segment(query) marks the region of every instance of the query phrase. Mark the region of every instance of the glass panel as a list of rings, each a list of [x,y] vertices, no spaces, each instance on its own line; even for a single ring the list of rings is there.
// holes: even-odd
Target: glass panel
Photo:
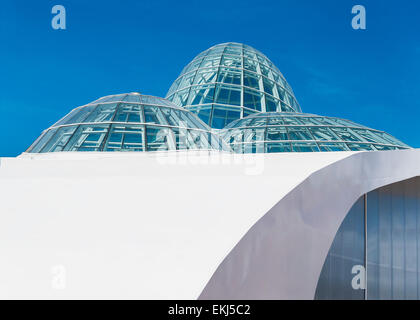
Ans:
[[[167,97],[172,97],[174,92],[178,90],[179,88],[179,84],[182,79],[182,77],[177,79],[176,79],[170,88],[167,94]],[[171,99],[170,99],[171,101],[173,100]]]
[[[73,110],[68,114],[53,125],[54,126],[52,127],[57,126],[63,125],[69,123],[71,122],[68,122],[72,120],[69,120],[76,116],[76,114],[77,114],[82,111],[85,107],[81,107],[83,108],[78,108]],[[92,109],[91,107],[90,112]],[[86,114],[85,115],[86,117]]]
[[[263,117],[254,117],[250,123],[249,122],[249,126],[266,126],[267,120],[267,118]]]
[[[242,60],[241,57],[239,57],[223,55],[222,61],[221,65],[230,67],[241,68],[242,64]]]
[[[203,86],[199,86],[191,88],[190,99],[189,97],[188,105],[196,105],[209,103],[213,103],[214,99],[215,86],[213,85],[207,85]]]
[[[222,139],[215,135],[210,133],[208,133],[208,138],[213,149],[220,150],[227,150],[230,148],[226,147],[226,146],[222,140]]]
[[[208,133],[201,131],[194,130],[190,130],[190,133],[192,137],[194,144],[199,147],[197,148],[204,149],[211,149],[210,142],[209,144],[208,137]]]
[[[265,128],[253,128],[251,129],[244,129],[244,142],[263,141],[264,141],[265,133]]]
[[[244,153],[244,144],[234,144],[232,145],[231,146],[231,150],[232,148],[233,152],[238,153]]]
[[[90,114],[95,107],[96,109],[96,105],[91,105],[83,107],[82,107],[78,109],[74,110],[67,116],[63,119],[54,125],[56,126],[60,125],[76,123],[80,123]]]
[[[367,209],[366,213],[367,223],[367,240],[365,245],[364,231],[364,198],[360,198],[350,210],[339,229],[336,235],[324,264],[319,280],[315,297],[317,299],[364,299],[365,292],[363,283],[365,262],[364,249],[367,244],[367,287],[366,291],[368,300],[402,300],[419,299],[420,279],[420,248],[419,244],[420,230],[420,178],[416,177],[411,179],[385,186],[367,193]]]
[[[282,117],[269,117],[268,120],[268,125],[283,125],[284,123],[282,119]]]
[[[375,150],[371,144],[361,144],[351,143],[347,143],[347,147],[348,146],[350,150],[355,151],[370,151]]]
[[[76,130],[77,126],[70,126],[68,127],[63,127],[59,128],[53,138],[49,140],[49,141],[41,151],[42,153],[47,152],[55,152],[62,151],[70,138],[74,132]]]
[[[127,95],[128,94],[116,94],[118,95],[114,95],[107,97],[106,98],[106,99],[100,101],[101,103],[108,102],[123,101]]]
[[[212,109],[212,105],[208,105],[206,106],[190,107],[189,110],[197,115],[205,124],[209,125],[210,123],[210,117]]]
[[[194,84],[203,84],[214,83],[216,80],[217,73],[217,69],[214,68],[210,69],[198,70],[197,74],[194,80]]]
[[[181,111],[170,108],[161,107],[160,110],[165,118],[165,123],[168,123],[168,125],[173,126],[179,126],[181,121],[179,114]]]
[[[319,143],[319,147],[321,151],[346,151],[351,150],[343,143]]]
[[[298,125],[305,124],[301,119],[300,121],[300,117],[296,117],[286,116],[287,117],[283,117],[283,120],[286,125]]]
[[[337,122],[333,119],[328,118],[324,117],[317,117],[317,120],[323,125],[329,125],[336,126],[338,125]]]
[[[172,131],[174,136],[175,142],[175,146],[176,150],[178,150],[195,149],[195,145],[193,144],[193,140],[188,133],[188,130],[184,128],[172,128]]]
[[[382,137],[384,139],[390,144],[393,144],[401,146],[408,147],[407,145],[396,139],[390,135],[384,132],[380,133],[378,132]]]
[[[268,59],[267,59],[259,52],[257,55],[257,59],[259,62],[259,63],[264,65],[265,66],[269,66],[269,64]]]
[[[364,270],[364,197],[361,197],[353,206],[348,213],[337,232],[324,263],[318,282],[315,295],[315,299],[320,300],[337,300],[344,299],[363,300],[365,295],[365,290],[360,287],[360,281],[357,275]]]
[[[208,56],[213,55],[217,55],[222,54],[226,47],[226,45],[218,45],[214,47],[210,49],[209,48]]]
[[[260,64],[261,73],[268,78],[272,78],[271,70],[267,67],[263,65]]]
[[[275,87],[274,82],[267,79],[268,78],[263,77],[263,81],[264,89],[265,92],[271,94],[269,95],[274,95],[274,91]]]
[[[172,101],[177,105],[179,106],[183,106],[186,105],[188,97],[189,89],[184,89],[174,94]]]
[[[246,58],[244,58],[244,69],[249,70],[255,72],[257,71],[257,68],[258,62],[254,60]]]
[[[217,82],[227,83],[228,84],[232,84],[241,85],[241,74],[240,72],[236,72],[230,69],[222,68],[219,72]]]
[[[368,281],[367,287],[368,299],[404,300],[419,299],[420,279],[420,248],[419,244],[420,228],[420,177],[411,179],[386,186],[371,192],[367,195],[367,204],[368,252],[367,256],[368,262],[368,267],[367,271]]]
[[[218,66],[220,63],[220,56],[209,56],[205,57],[200,67],[200,68],[213,67]]]
[[[34,153],[39,153],[40,151],[44,146],[52,137],[55,133],[56,133],[57,129],[50,129],[42,134],[28,149],[27,152]]]
[[[184,111],[177,110],[176,112],[177,114],[179,119],[181,120],[179,124],[180,127],[189,128],[196,128],[196,124],[193,120],[192,122],[192,117],[186,116],[189,114],[186,112],[182,112]]]
[[[128,94],[124,99],[125,102],[133,102],[140,103],[140,101],[141,95],[139,94]]]
[[[266,112],[272,112],[281,111],[281,106],[280,101],[279,101],[272,97],[267,95],[265,95],[266,97]]]
[[[195,71],[189,73],[184,75],[180,83],[180,87],[183,88],[185,88],[191,86],[193,84],[196,73]]]
[[[285,97],[286,94],[285,89],[279,86],[276,86],[277,88],[278,95],[280,99],[284,102],[286,98]]]
[[[174,135],[172,131],[168,128],[163,128],[148,126],[146,126],[147,144],[146,151],[157,151],[176,150],[176,147],[174,139]]]
[[[355,135],[350,129],[346,128],[331,128],[331,130],[340,137],[341,140],[346,141],[360,141],[360,138]]]
[[[382,136],[377,135],[373,132],[368,130],[362,129],[355,129],[351,129],[363,139],[362,141],[378,143],[383,143],[387,144],[388,142],[385,140],[380,137]]]
[[[184,112],[180,111],[183,115],[184,117],[188,118],[188,120],[187,122],[191,124],[190,127],[193,128],[202,129],[208,131],[210,131],[210,128],[204,123],[198,117],[193,114],[189,112]]]
[[[386,150],[395,150],[399,148],[392,146],[387,146],[375,144],[375,145],[372,146],[377,150],[385,151]]]
[[[160,107],[144,106],[144,113],[145,121],[146,123],[150,123],[166,125],[168,124],[163,114],[160,110]]]
[[[276,142],[278,143],[267,143],[266,145],[266,149],[267,153],[287,152],[291,152],[291,148],[290,143],[282,143]]]
[[[222,86],[218,85],[216,88],[216,96],[215,103],[225,104],[232,105],[241,105],[241,90],[237,88],[233,87]]]
[[[198,68],[202,62],[203,58],[199,58],[194,60],[183,70],[183,72],[184,74],[193,70],[194,70]]]
[[[312,137],[306,127],[287,127],[288,132],[290,140],[313,140],[313,137]]]
[[[254,49],[247,46],[246,45],[246,49],[244,45],[244,48],[243,53],[244,57],[255,60],[257,60],[257,58],[254,50],[252,50]]]
[[[295,112],[295,109],[294,109],[285,103],[281,102],[281,111],[284,112]]]
[[[266,140],[268,141],[273,140],[289,140],[288,137],[287,132],[285,127],[271,127],[267,128]]]
[[[262,90],[262,88],[260,88],[259,81],[259,80],[261,77],[260,75],[253,73],[245,71],[244,72],[244,86],[247,86],[258,90]]]
[[[242,55],[242,46],[233,44],[230,44],[230,45],[226,47],[226,49],[224,53],[227,54]]]
[[[320,117],[301,117],[302,121],[309,124],[318,125],[324,125],[324,123],[318,119],[322,119],[321,120],[323,119]]]
[[[308,127],[309,130],[316,140],[323,140],[325,141],[338,140],[338,138],[332,131],[327,128],[323,127]]]
[[[248,108],[256,110],[261,111],[262,99],[262,94],[256,91],[251,90],[247,89],[244,89],[244,106]]]
[[[250,115],[256,114],[257,113],[249,110],[243,109],[243,118],[244,118]]]
[[[111,130],[108,136],[108,140],[106,145],[103,151],[143,151],[143,138],[144,130],[143,126],[132,126],[116,125],[112,125]]]
[[[80,125],[75,132],[65,147],[63,151],[100,151],[101,146],[104,139],[109,129],[109,125]]]
[[[224,139],[229,143],[239,143],[245,141],[243,140],[244,138],[243,131],[239,129],[233,129],[233,130],[224,135]]]
[[[92,123],[111,121],[116,109],[117,104],[105,104],[103,105],[98,105],[88,116],[83,122],[94,122]]]
[[[142,113],[141,106],[139,105],[124,104],[120,104],[117,111],[116,115],[113,121],[118,122],[143,122],[142,117]]]
[[[212,125],[210,125],[214,128],[220,129],[224,128],[227,124],[235,120],[240,118],[240,108],[232,108],[214,105],[213,113],[212,118]]]
[[[294,152],[315,152],[320,151],[316,143],[306,142],[292,142],[291,144]]]
[[[244,153],[263,153],[264,151],[264,143],[248,143],[243,145],[244,151]]]

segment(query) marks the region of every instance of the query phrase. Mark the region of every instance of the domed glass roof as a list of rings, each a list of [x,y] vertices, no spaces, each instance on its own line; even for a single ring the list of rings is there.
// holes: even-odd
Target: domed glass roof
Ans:
[[[76,108],[63,118],[42,133],[40,137],[32,144],[26,152],[33,153],[38,153],[68,151],[147,151],[188,150],[231,150],[220,137],[210,132],[210,128],[205,124],[194,114],[164,99],[135,93],[106,96],[83,106]]]
[[[411,147],[384,132],[371,129],[347,120],[301,113],[262,113],[237,120],[229,124],[220,134],[236,153],[260,153],[283,152],[305,152],[328,151],[351,151],[407,149]]]
[[[197,114],[206,123],[212,127],[219,129],[223,128],[232,121],[259,112],[302,112],[290,86],[277,68],[265,55],[251,47],[237,43],[226,43],[214,46],[196,56],[182,71],[179,77],[175,80],[167,94],[167,99],[179,106],[182,106]]]

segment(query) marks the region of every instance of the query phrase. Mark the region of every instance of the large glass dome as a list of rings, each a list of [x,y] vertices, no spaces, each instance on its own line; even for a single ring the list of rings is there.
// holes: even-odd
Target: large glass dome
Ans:
[[[260,153],[283,152],[305,152],[328,151],[350,151],[407,149],[411,147],[384,132],[371,129],[347,120],[301,113],[262,113],[237,120],[229,124],[220,134],[236,153]]]
[[[107,96],[83,106],[76,108],[63,118],[42,133],[40,137],[32,144],[26,152],[33,153],[38,153],[68,151],[156,151],[179,150],[230,150],[220,137],[210,132],[210,128],[205,124],[194,114],[173,104],[165,99],[134,93]]]
[[[237,43],[226,43],[214,46],[196,56],[182,71],[179,77],[175,80],[167,94],[167,99],[179,106],[184,107],[197,114],[206,123],[212,127],[219,129],[223,128],[232,121],[259,112],[302,112],[290,86],[275,65],[262,53],[249,46]]]

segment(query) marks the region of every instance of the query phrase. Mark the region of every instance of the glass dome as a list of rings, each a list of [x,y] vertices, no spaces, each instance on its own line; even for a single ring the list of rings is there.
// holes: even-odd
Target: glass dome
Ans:
[[[178,105],[186,108],[195,113],[206,123],[212,127],[219,129],[223,128],[232,121],[258,112],[302,112],[290,86],[275,65],[262,53],[249,46],[237,43],[226,43],[214,46],[196,56],[182,71],[180,75],[174,82],[168,92],[166,98]]]
[[[253,115],[235,121],[229,124],[220,134],[236,153],[261,153],[284,152],[306,152],[329,151],[351,151],[407,149],[411,147],[384,132],[371,129],[347,120],[301,113],[281,113],[276,112]]]
[[[173,104],[165,99],[134,93],[107,96],[83,106],[76,108],[63,118],[42,133],[40,137],[32,144],[26,152],[33,153],[38,153],[68,151],[156,151],[179,150],[218,150],[231,151],[221,138],[211,132],[210,128],[205,124],[194,114]]]

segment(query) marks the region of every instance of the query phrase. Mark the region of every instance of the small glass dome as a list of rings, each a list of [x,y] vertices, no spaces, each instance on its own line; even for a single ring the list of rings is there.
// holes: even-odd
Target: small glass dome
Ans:
[[[368,128],[350,121],[337,118],[300,113],[266,113],[249,116],[246,118],[237,120],[228,125],[220,134],[236,153],[261,153],[284,152],[306,152],[329,151],[351,151],[409,149],[409,146],[384,132]]]
[[[211,132],[209,127],[205,124],[194,114],[173,104],[165,99],[134,93],[107,96],[83,106],[76,108],[63,118],[42,133],[40,137],[30,146],[26,152],[31,153],[38,153],[68,151],[156,151],[179,150],[218,150],[231,151],[221,138]]]
[[[173,83],[167,94],[167,99],[195,113],[206,123],[212,127],[219,129],[223,128],[232,121],[258,112],[301,112],[301,109],[293,93],[292,89],[276,66],[262,53],[247,45],[236,43],[225,43],[211,47],[194,58],[182,71],[180,75]]]

